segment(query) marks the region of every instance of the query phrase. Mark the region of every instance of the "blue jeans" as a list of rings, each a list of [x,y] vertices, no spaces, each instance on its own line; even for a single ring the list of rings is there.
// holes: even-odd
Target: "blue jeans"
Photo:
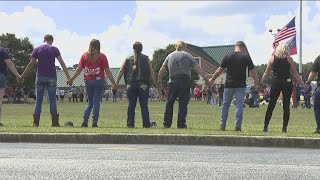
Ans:
[[[100,108],[100,103],[102,91],[104,90],[105,82],[106,81],[102,79],[100,80],[89,80],[85,81],[86,90],[88,98],[88,101],[84,111],[83,119],[83,123],[88,123],[88,120],[90,116],[90,114],[93,108],[93,123],[98,123],[99,114]]]
[[[246,88],[225,88],[223,98],[224,96],[223,103],[223,104],[221,112],[221,127],[225,127],[227,121],[229,109],[234,96],[235,96],[236,102],[236,112],[235,116],[236,118],[235,127],[237,128],[241,128],[243,116],[243,112],[244,100],[246,92]]]
[[[4,74],[0,73],[0,88],[6,88],[6,83],[7,79],[6,81],[7,78]]]
[[[314,98],[314,113],[317,125],[317,129],[320,130],[320,89],[318,86],[315,91]]]
[[[55,98],[57,85],[57,79],[55,78],[43,77],[37,76],[36,79],[35,85],[36,87],[36,102],[35,107],[34,114],[38,114],[37,115],[41,113],[41,110],[43,99],[45,89],[49,90],[48,91],[48,93],[50,108],[50,112],[51,114],[55,114],[57,113],[56,96]]]
[[[179,106],[178,117],[177,126],[180,127],[184,127],[186,124],[187,108],[190,98],[190,78],[188,77],[182,77],[184,78],[179,78],[172,81],[169,85],[168,99],[166,104],[166,108],[164,118],[164,126],[171,127],[173,114],[173,109],[174,103],[178,97],[179,99]]]
[[[212,95],[208,95],[207,100],[207,104],[211,104],[210,105],[212,104],[211,99],[212,101]]]
[[[137,100],[138,97],[139,99],[141,113],[143,121],[143,127],[147,128],[151,126],[150,121],[148,106],[148,102],[149,90],[147,84],[140,82],[135,82],[127,86],[128,107],[127,116],[127,126],[130,127],[134,127],[135,125],[135,111]]]

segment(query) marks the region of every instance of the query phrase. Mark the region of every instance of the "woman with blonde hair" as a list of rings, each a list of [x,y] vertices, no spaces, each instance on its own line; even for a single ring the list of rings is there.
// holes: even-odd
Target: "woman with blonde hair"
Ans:
[[[268,126],[279,95],[282,93],[283,97],[283,125],[282,132],[286,134],[290,115],[290,98],[292,93],[293,81],[292,83],[291,75],[301,86],[305,86],[300,77],[296,69],[295,63],[289,55],[289,50],[287,44],[279,44],[273,54],[270,58],[268,62],[267,67],[260,82],[261,86],[263,84],[272,70],[273,72],[273,76],[271,80],[270,99],[265,116],[264,128],[263,131],[268,133]]]
[[[91,111],[93,108],[93,122],[92,127],[98,127],[97,125],[99,116],[100,106],[101,94],[104,89],[105,85],[105,72],[108,77],[112,83],[115,88],[116,86],[115,82],[109,67],[107,57],[102,53],[100,51],[100,44],[99,40],[92,39],[90,43],[88,52],[84,53],[81,58],[77,69],[75,73],[71,79],[67,82],[71,86],[75,78],[79,76],[82,70],[84,69],[84,79],[85,83],[86,93],[88,97],[88,101],[84,111],[83,120],[81,127],[88,127],[88,120],[90,116]]]

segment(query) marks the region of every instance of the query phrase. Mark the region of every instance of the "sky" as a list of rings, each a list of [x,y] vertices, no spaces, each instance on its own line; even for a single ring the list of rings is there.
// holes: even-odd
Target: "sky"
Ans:
[[[132,54],[132,46],[135,41],[140,41],[143,45],[143,53],[151,58],[154,50],[165,47],[180,40],[199,46],[214,46],[235,44],[239,39],[246,43],[254,64],[259,65],[267,62],[273,50],[272,45],[274,37],[269,31],[270,28],[275,32],[285,26],[296,15],[297,41],[299,47],[300,28],[299,30],[299,1],[13,1],[0,1],[0,33],[15,33],[18,38],[28,37],[34,46],[42,45],[44,34],[52,34],[54,38],[54,45],[58,47],[67,65],[72,66],[78,63],[81,55],[87,51],[91,38],[99,39],[101,43],[101,52],[105,53],[109,61],[110,67],[120,67],[125,58]],[[311,62],[320,54],[320,1],[303,1],[302,27],[302,63]],[[297,63],[300,57],[294,54],[293,58]]]

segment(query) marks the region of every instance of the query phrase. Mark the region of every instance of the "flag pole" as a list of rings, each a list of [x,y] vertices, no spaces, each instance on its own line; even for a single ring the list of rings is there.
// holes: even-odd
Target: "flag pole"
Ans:
[[[302,0],[300,0],[300,36],[299,40],[300,38],[299,42],[300,40],[299,45],[300,43],[299,48],[299,52],[300,50],[299,57],[299,74],[302,75]]]

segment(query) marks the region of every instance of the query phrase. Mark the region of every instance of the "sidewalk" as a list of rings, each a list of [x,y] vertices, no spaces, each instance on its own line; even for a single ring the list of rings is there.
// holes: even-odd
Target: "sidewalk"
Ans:
[[[0,142],[5,142],[16,143],[20,142],[29,143],[68,143],[91,144],[160,144],[191,145],[201,145],[224,146],[236,146],[259,147],[267,147],[290,148],[313,148],[320,149],[320,138],[277,137],[253,136],[238,136],[216,135],[175,135],[169,134],[165,135],[161,134],[106,134],[81,133],[0,133]]]

